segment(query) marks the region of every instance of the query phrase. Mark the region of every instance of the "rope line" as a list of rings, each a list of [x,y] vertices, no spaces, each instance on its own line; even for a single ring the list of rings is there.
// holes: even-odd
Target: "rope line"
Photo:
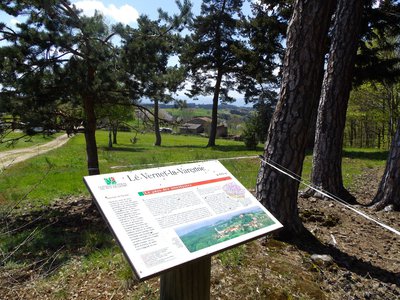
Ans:
[[[363,212],[356,209],[338,197],[329,193],[316,188],[302,180],[301,177],[296,174],[295,175],[289,174],[293,172],[283,170],[284,168],[275,162],[271,162],[271,160],[266,160],[261,154],[259,157],[262,162],[270,166],[276,170],[295,180],[313,190],[321,194],[326,197],[331,199],[337,202],[348,209],[371,221],[384,228],[399,236],[400,236],[400,232],[392,227],[389,226],[377,220]]]
[[[118,169],[132,167],[139,167],[137,166],[143,167],[160,166],[164,166],[176,164],[176,162],[167,162],[165,163],[161,163],[141,164],[136,165],[116,166],[109,167],[112,169]],[[220,158],[214,159],[219,161],[230,160],[236,160],[253,158],[257,158],[260,156],[255,155],[253,156],[244,156],[234,157]],[[204,160],[194,160],[182,162],[182,164],[191,163],[196,163],[205,162],[213,159],[206,159]]]

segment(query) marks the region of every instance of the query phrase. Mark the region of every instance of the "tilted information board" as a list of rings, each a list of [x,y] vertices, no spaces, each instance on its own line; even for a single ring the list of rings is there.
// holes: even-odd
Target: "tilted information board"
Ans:
[[[282,226],[232,174],[218,161],[176,165],[172,166],[83,177],[85,182],[103,216],[107,222],[139,279],[145,279],[192,260],[218,252],[261,236]]]

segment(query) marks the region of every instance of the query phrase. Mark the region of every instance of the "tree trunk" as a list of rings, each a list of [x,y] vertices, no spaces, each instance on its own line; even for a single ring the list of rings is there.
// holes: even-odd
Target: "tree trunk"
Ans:
[[[86,117],[85,132],[85,137],[87,158],[88,174],[91,175],[96,175],[100,174],[98,156],[97,146],[95,132],[96,134],[96,117],[94,107],[94,100],[91,95],[87,95],[84,99],[84,109]]]
[[[219,97],[220,93],[223,74],[223,70],[224,66],[223,66],[225,59],[221,56],[223,56],[221,48],[221,32],[223,31],[222,24],[222,17],[218,18],[218,22],[214,44],[216,50],[215,54],[217,62],[217,75],[213,98],[212,116],[212,120],[211,122],[209,138],[208,142],[207,147],[212,147],[216,145],[215,140],[216,140],[218,117],[218,111]],[[223,0],[220,12],[220,17],[224,14],[227,4],[227,0]]]
[[[377,193],[374,198],[371,204],[375,209],[380,210],[392,204],[395,210],[400,210],[400,145],[400,117],[397,123],[397,129],[391,145],[389,154],[386,165],[385,171],[380,183]]]
[[[87,82],[88,86],[87,89],[87,93],[83,95],[83,105],[86,119],[85,130],[85,137],[87,158],[88,174],[91,175],[96,175],[100,174],[98,156],[97,146],[96,139],[96,126],[95,101],[93,95],[91,91],[91,87],[94,80],[95,69],[93,67],[89,66],[87,74]]]
[[[207,147],[211,147],[216,145],[215,141],[216,139],[217,128],[218,118],[218,111],[219,97],[222,79],[222,73],[219,69],[217,73],[217,78],[215,86],[213,98],[212,115],[212,119],[210,129],[209,141],[208,142]]]
[[[356,52],[363,5],[363,0],[339,0],[336,8],[331,45],[328,63],[324,78],[322,93],[318,110],[316,133],[314,150],[313,155],[313,166],[311,178],[313,186],[335,195],[348,202],[355,203],[355,198],[343,187],[342,170],[342,153],[346,114],[351,87]],[[313,190],[309,190],[308,193],[323,198],[323,196]]]
[[[159,112],[159,104],[158,100],[155,99],[154,102],[154,128],[156,140],[154,144],[156,146],[161,146],[161,135],[159,125],[159,116],[158,118]]]
[[[112,148],[113,145],[112,140],[112,129],[110,125],[109,129],[108,140],[108,147],[111,148]]]
[[[282,83],[279,100],[272,119],[265,146],[264,155],[267,160],[275,163],[298,175],[301,175],[304,157],[308,131],[313,110],[317,108],[321,87],[321,79],[323,71],[326,38],[335,2],[334,0],[321,1],[315,0],[311,1],[297,0],[294,6],[294,11],[288,28],[287,47],[283,66]],[[262,164],[259,171],[256,189],[257,197],[285,227],[280,233],[280,237],[292,237],[302,232],[304,228],[298,215],[297,196],[299,183],[270,167],[266,164]]]
[[[355,121],[353,119],[350,123],[350,146],[353,147],[353,142],[355,134],[354,135],[355,131],[355,127],[354,125]]]
[[[118,129],[118,125],[119,124],[115,125],[112,127],[113,141],[112,143],[115,144],[117,144],[117,137]]]

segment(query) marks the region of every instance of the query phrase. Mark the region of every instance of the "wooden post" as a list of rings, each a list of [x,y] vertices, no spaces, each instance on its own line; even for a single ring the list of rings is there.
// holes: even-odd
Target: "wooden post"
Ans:
[[[161,275],[160,290],[160,300],[210,300],[210,287],[211,265],[211,256],[207,256],[173,269]]]

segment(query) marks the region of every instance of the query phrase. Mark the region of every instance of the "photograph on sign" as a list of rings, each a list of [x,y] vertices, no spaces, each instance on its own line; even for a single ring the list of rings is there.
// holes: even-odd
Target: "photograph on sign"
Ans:
[[[226,249],[264,235],[282,226],[232,174],[218,161],[187,164],[84,177],[84,181],[92,195],[96,204],[117,240],[139,279],[145,279],[182,264]]]
[[[242,236],[253,231],[267,227],[274,224],[274,221],[262,210],[258,207],[252,207],[249,209],[236,211],[233,213],[219,215],[209,220],[198,222],[192,225],[186,225],[175,229],[175,231],[188,250],[194,252],[234,238]]]

